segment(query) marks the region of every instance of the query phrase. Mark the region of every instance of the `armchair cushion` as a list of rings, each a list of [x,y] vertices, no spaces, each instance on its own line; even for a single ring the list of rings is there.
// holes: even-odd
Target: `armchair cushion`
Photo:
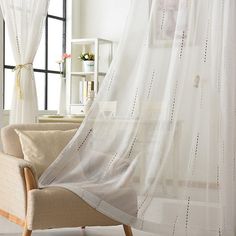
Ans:
[[[22,130],[67,130],[72,129],[79,128],[80,124],[78,123],[48,123],[40,124],[36,123],[38,124],[19,124],[9,125],[1,129],[1,139],[3,148],[3,152],[6,154],[17,157],[23,159],[23,153],[21,147],[21,146],[18,135],[16,134],[15,129]]]
[[[59,130],[37,131],[21,131],[16,129],[15,131],[19,136],[20,141],[25,160],[29,161],[34,167],[38,176],[39,178],[44,171],[56,158],[76,133],[77,129],[68,130],[64,131]]]
[[[58,187],[47,187],[49,188],[31,190],[28,195],[27,224],[29,229],[32,230],[52,228],[74,227],[85,226],[104,226],[119,225],[120,223],[113,220],[99,212],[95,209],[90,206],[82,199],[72,192],[66,189]]]

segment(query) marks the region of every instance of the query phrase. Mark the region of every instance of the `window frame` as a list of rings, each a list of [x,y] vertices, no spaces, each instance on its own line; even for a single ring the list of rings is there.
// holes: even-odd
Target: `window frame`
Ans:
[[[59,71],[53,70],[49,70],[48,67],[49,62],[48,59],[49,52],[48,41],[49,37],[48,20],[48,18],[62,21],[63,27],[62,42],[63,40],[62,49],[62,54],[66,52],[67,39],[66,35],[67,29],[67,0],[62,0],[63,2],[63,16],[61,17],[49,14],[47,14],[45,22],[45,68],[43,69],[33,68],[34,72],[44,73],[45,77],[45,84],[44,93],[45,91],[44,109],[40,111],[51,111],[49,110],[48,109],[48,74],[56,74],[60,75],[62,73],[58,70]],[[3,19],[3,34],[2,38],[3,44],[3,67],[2,94],[2,104],[3,110],[5,110],[6,112],[5,105],[5,69],[14,69],[15,66],[11,65],[6,65],[5,60],[5,54],[6,56],[5,49],[5,23]]]

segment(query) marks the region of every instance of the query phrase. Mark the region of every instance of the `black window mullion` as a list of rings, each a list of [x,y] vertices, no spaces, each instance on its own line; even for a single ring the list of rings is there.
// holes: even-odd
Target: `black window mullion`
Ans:
[[[44,107],[46,111],[48,108],[48,72],[47,74],[48,68],[48,16],[47,16],[45,24],[45,71],[46,69],[45,78],[45,102]]]
[[[5,67],[3,67],[3,85],[2,83],[3,88],[2,99],[3,103],[2,105],[4,110],[5,108]],[[5,65],[5,23],[3,20],[3,65]]]
[[[48,70],[34,68],[34,70],[33,68],[34,72],[44,73],[59,74],[60,74],[60,71]],[[14,66],[6,65],[3,67],[6,69],[14,69]]]
[[[65,21],[65,17],[63,16],[64,17],[60,17],[48,14],[48,16],[47,14],[48,18],[51,18],[59,20]],[[64,8],[63,10],[63,15],[64,13]]]
[[[66,14],[67,10],[66,5],[66,0],[63,0],[63,53],[67,52],[66,51]]]

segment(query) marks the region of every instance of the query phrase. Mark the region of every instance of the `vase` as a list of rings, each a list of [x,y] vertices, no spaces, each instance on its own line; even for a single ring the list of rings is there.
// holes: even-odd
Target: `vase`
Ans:
[[[94,61],[90,60],[86,60],[88,61],[83,61],[83,66],[84,72],[94,72]]]
[[[66,115],[66,111],[67,113],[66,108],[66,78],[62,77],[59,79],[61,80],[60,83],[60,94],[58,108],[57,114],[60,115]]]

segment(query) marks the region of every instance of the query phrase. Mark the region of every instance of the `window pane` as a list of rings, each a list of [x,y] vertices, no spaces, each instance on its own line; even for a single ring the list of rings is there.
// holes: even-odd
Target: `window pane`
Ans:
[[[62,17],[63,17],[63,0],[50,0],[49,8],[48,13],[48,14],[57,16]]]
[[[61,59],[62,58],[62,54],[63,48],[62,50],[63,42],[63,23],[61,20],[51,19],[49,17],[48,22],[48,66],[49,70],[54,70],[58,71],[59,69],[59,65],[58,67],[57,61]]]
[[[44,29],[42,36],[40,44],[34,60],[34,68],[41,69],[45,69],[45,31]]]
[[[35,72],[35,79],[37,92],[38,104],[38,109],[40,110],[44,110],[45,106],[44,107],[45,103],[45,73],[41,73]]]
[[[60,89],[60,85],[61,81],[60,76],[59,74],[48,74],[48,110],[56,110],[58,109],[59,101]]]
[[[8,34],[8,31],[6,25],[5,26],[5,64],[8,65],[13,65],[11,66],[15,65],[14,55],[13,57],[13,55],[11,46],[10,41]]]
[[[9,110],[10,110],[11,106],[12,97],[14,84],[15,74],[15,73],[11,71],[13,70],[8,69],[5,69],[5,84],[4,101],[4,109]]]

